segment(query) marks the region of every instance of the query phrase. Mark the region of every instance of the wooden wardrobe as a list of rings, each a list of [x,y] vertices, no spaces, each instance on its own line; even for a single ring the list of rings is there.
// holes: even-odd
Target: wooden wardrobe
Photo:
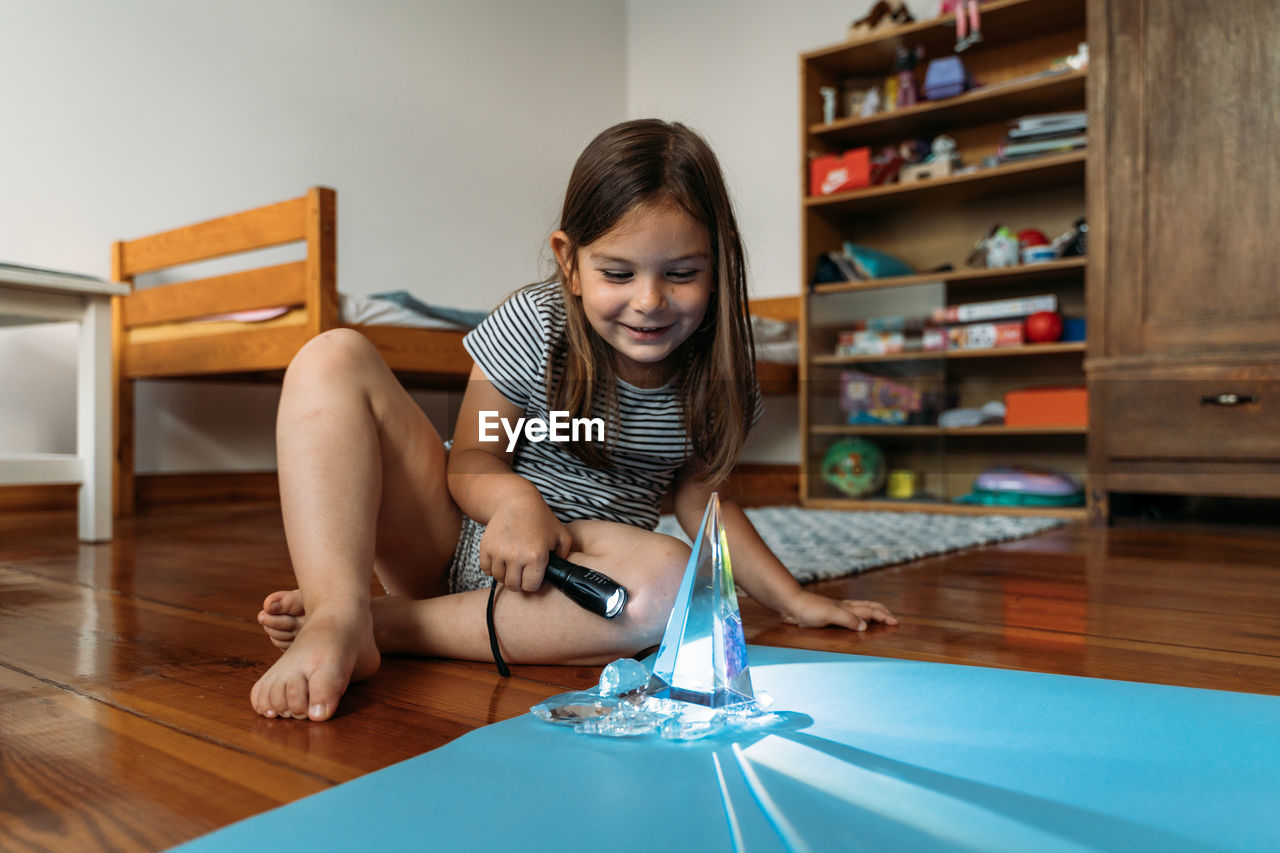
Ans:
[[[1086,177],[1090,231],[1087,274],[1089,336],[1086,366],[1090,397],[1089,497],[1092,518],[1105,520],[1112,492],[1280,498],[1280,150],[1280,4],[1271,0],[1221,0],[1212,4],[1161,0],[1091,0],[1088,8],[1090,147]]]

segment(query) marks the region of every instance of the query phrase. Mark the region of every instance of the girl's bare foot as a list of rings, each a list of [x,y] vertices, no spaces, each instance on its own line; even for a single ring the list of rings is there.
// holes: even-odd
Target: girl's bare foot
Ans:
[[[265,599],[257,620],[273,644],[279,649],[283,651],[289,648],[306,619],[301,590],[275,591]]]
[[[307,614],[303,612],[300,595],[296,590],[291,593],[277,593],[267,599],[260,620],[274,644],[285,650],[279,660],[260,678],[251,691],[251,703],[257,712],[269,718],[281,717],[321,721],[331,717],[349,684],[370,676],[380,665],[380,656],[374,641],[371,615],[367,606],[349,612],[328,610]],[[279,608],[279,613],[267,612]]]

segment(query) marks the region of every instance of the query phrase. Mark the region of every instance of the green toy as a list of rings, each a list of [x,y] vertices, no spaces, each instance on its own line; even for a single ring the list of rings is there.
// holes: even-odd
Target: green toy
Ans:
[[[874,494],[883,487],[886,477],[886,466],[883,454],[876,445],[862,438],[842,438],[831,445],[824,455],[821,468],[821,475],[824,481],[850,497],[859,498]]]

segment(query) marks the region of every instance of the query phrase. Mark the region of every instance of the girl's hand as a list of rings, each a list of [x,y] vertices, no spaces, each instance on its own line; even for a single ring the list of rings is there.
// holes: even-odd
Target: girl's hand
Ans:
[[[491,517],[481,540],[478,563],[479,568],[509,588],[532,592],[537,590],[541,585],[550,552],[554,551],[565,557],[569,553],[571,538],[566,526],[558,520],[540,497],[529,500],[512,499]]]
[[[874,601],[833,599],[823,595],[801,590],[784,608],[781,614],[784,621],[803,627],[820,627],[830,625],[843,627],[863,632],[873,620],[894,627],[900,623],[882,604]]]

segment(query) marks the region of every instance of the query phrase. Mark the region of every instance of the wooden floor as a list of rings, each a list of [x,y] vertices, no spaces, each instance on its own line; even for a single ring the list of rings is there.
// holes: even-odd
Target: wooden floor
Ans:
[[[377,675],[350,691],[336,720],[323,724],[259,718],[248,706],[249,688],[277,655],[253,620],[263,594],[292,583],[277,506],[252,505],[159,513],[123,523],[111,545],[80,546],[69,513],[0,517],[0,850],[157,850],[444,744],[473,728],[517,715],[545,696],[594,683],[599,671],[587,668],[516,667],[512,679],[500,679],[489,665],[388,658]],[[756,643],[1280,695],[1280,530],[1147,524],[1098,529],[1077,525],[1026,540],[901,565],[818,587],[827,593],[882,600],[903,620],[897,629],[876,628],[863,635],[789,627],[750,601],[742,604],[750,642]]]

